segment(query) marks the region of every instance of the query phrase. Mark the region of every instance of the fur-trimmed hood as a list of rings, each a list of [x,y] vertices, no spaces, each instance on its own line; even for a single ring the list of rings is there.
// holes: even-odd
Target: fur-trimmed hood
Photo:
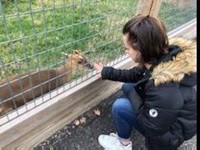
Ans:
[[[153,69],[151,79],[154,79],[154,83],[156,86],[162,83],[164,83],[172,81],[188,85],[188,86],[192,86],[196,85],[196,41],[187,40],[182,38],[174,38],[169,40],[170,47],[169,49],[169,53],[165,55],[163,59],[162,57],[162,62]]]

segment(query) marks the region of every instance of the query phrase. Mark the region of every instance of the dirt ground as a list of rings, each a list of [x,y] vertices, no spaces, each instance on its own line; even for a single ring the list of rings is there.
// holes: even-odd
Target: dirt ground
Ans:
[[[121,95],[121,91],[120,91],[108,98],[103,101],[96,106],[77,118],[77,119],[69,124],[65,125],[62,129],[58,131],[34,148],[34,150],[103,150],[103,149],[98,143],[98,136],[101,134],[108,134],[111,132],[115,132],[114,124],[112,122],[111,112],[111,108],[112,104],[117,97]],[[144,138],[141,134],[134,130],[132,133],[131,137],[133,144],[133,146],[134,150],[147,150],[144,143]],[[178,150],[197,150],[196,146],[197,142],[196,140],[196,136],[194,136],[194,138],[183,143]],[[94,110],[99,110],[99,112],[94,113]]]
[[[114,124],[112,122],[111,112],[111,108],[112,104],[116,98],[116,97],[121,95],[120,90],[118,93],[113,95],[107,99],[103,101],[93,108],[78,118],[77,119],[82,121],[77,122],[77,120],[67,125],[63,128],[41,143],[36,147],[35,146],[35,150],[103,150],[103,149],[98,143],[98,136],[101,134],[108,134],[111,132],[115,132]],[[132,141],[135,148],[134,150],[141,149],[139,150],[144,150],[145,148],[144,143],[144,139],[141,134],[140,135],[137,131],[133,131],[132,134]],[[100,116],[99,114],[94,112],[94,110],[99,110],[100,112]]]

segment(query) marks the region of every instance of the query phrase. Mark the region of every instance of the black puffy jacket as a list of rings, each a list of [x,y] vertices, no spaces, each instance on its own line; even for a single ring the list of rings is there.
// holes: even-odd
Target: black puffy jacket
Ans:
[[[134,92],[132,91],[128,94],[131,100],[135,111],[136,111],[137,117],[140,123],[143,127],[145,131],[146,144],[150,150],[174,150],[182,144],[184,140],[190,139],[192,137],[196,134],[196,92],[194,87],[196,86],[196,42],[187,40],[180,38],[175,38],[170,40],[169,52],[160,59],[157,63],[152,70],[150,69],[135,67],[129,70],[125,70],[115,69],[111,67],[104,67],[102,71],[102,79],[106,79],[115,81],[126,82],[130,83],[131,82],[136,84],[135,88],[136,92],[141,98],[141,100],[134,99]]]

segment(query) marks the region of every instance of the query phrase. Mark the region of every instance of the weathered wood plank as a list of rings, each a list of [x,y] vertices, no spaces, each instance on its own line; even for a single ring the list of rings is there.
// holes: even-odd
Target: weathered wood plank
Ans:
[[[52,131],[55,131],[61,128],[66,124],[73,120],[78,116],[85,112],[86,111],[90,108],[94,106],[102,100],[109,96],[112,92],[113,93],[120,88],[120,84],[119,83],[111,84],[109,80],[101,84],[99,79],[97,82],[93,83],[86,88],[82,89],[81,90],[76,92],[72,95],[63,100],[34,117],[35,121],[39,122],[39,119],[44,121],[42,124],[33,130],[27,133],[21,138],[20,138],[16,141],[12,142],[9,146],[6,147],[6,149],[13,149],[12,145],[17,145],[19,150],[24,149],[32,149],[32,145],[33,146],[38,144],[47,137],[49,137],[52,133]],[[47,120],[46,118],[41,118],[41,116],[45,117],[47,116],[51,116],[51,118]],[[101,90],[100,92],[97,88],[97,85]],[[28,121],[31,123],[33,118]],[[41,137],[41,132],[39,131],[42,131],[42,135]]]
[[[154,0],[150,11],[149,14],[151,16],[157,17],[157,16],[159,12],[162,1],[160,0]]]
[[[153,2],[155,0],[139,0],[137,7],[136,15],[140,14],[145,15],[149,15],[149,14],[151,10],[151,6],[152,8]]]
[[[145,0],[139,0],[139,2],[137,8],[136,15],[140,14],[145,15],[150,15],[156,17],[157,17],[157,16],[159,12],[162,1],[160,0],[147,0],[149,1]]]

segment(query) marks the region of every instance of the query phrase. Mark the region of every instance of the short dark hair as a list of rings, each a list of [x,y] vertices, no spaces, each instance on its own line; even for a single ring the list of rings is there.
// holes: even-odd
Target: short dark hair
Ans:
[[[163,23],[159,20],[155,18],[148,15],[148,16],[137,15],[137,16],[133,18],[126,23],[123,28],[123,35],[128,34],[128,41],[132,48],[136,49],[136,50],[140,51],[141,55],[141,63],[147,63],[152,64],[154,63],[162,56],[167,52],[168,52],[168,48],[169,44],[167,35],[166,28]]]

